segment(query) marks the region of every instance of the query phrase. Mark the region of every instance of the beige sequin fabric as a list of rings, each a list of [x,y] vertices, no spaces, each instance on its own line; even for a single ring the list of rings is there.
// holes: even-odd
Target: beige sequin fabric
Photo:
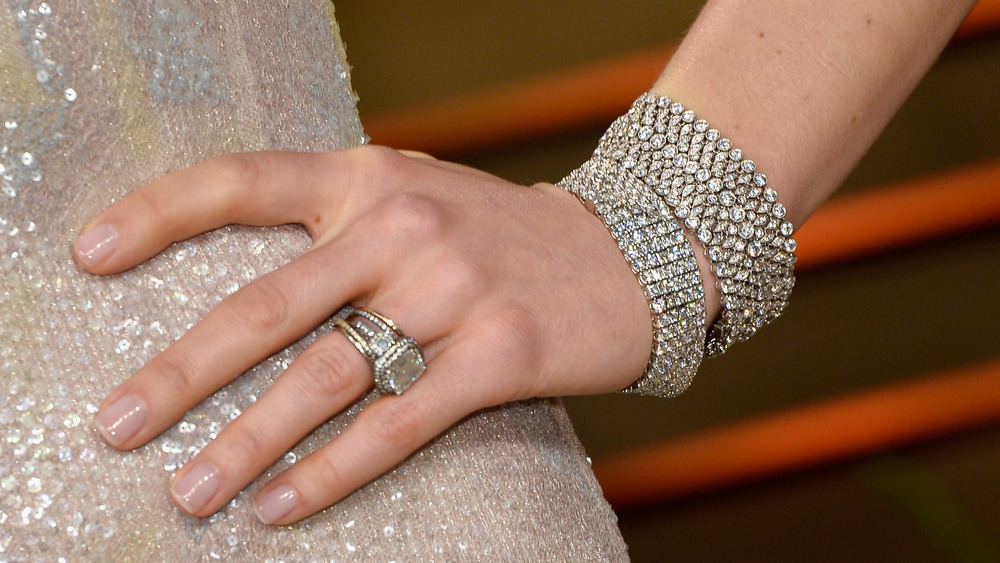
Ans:
[[[262,363],[201,404],[170,430],[136,452],[120,453],[103,445],[91,423],[98,403],[109,390],[187,330],[224,296],[302,253],[309,241],[301,228],[227,228],[173,246],[150,262],[122,275],[100,278],[85,274],[70,260],[71,243],[87,220],[131,190],[163,174],[217,153],[267,148],[321,151],[363,142],[331,5],[319,0],[288,2],[137,0],[114,2],[0,0],[0,481],[0,561],[607,561],[627,558],[620,534],[561,406],[552,400],[505,405],[470,417],[391,472],[326,511],[291,527],[267,527],[256,521],[248,498],[261,479],[210,519],[184,517],[169,501],[168,482],[177,469],[263,392],[310,342],[330,329],[326,326]],[[374,397],[367,397],[317,431],[266,473],[272,476],[336,434]]]

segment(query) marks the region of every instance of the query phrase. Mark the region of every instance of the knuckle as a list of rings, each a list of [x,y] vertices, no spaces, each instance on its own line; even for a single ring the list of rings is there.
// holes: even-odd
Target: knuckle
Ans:
[[[263,276],[234,295],[233,311],[246,326],[254,330],[273,330],[283,327],[289,318],[292,304],[292,299],[286,286],[280,283],[272,276]]]
[[[473,259],[467,256],[453,253],[449,253],[448,255],[439,260],[434,269],[432,276],[435,281],[435,286],[442,294],[447,296],[470,295],[470,292],[482,291],[488,283],[488,277],[482,266]]]
[[[438,239],[442,237],[446,223],[446,213],[444,207],[438,202],[424,195],[410,192],[404,192],[385,196],[375,212],[374,227],[378,232],[407,240],[417,239],[423,241]]]
[[[170,354],[162,354],[153,359],[150,366],[156,370],[157,375],[156,380],[165,382],[174,389],[176,396],[183,397],[199,396],[200,384],[199,386],[200,373],[195,364],[188,359]]]
[[[217,168],[218,172],[227,183],[236,186],[253,186],[259,184],[263,175],[263,169],[255,153],[231,153],[224,155],[218,156],[213,163]]]
[[[525,307],[520,305],[507,305],[496,311],[484,321],[485,325],[481,329],[483,335],[493,343],[494,349],[499,358],[504,358],[508,361],[514,360],[526,374],[537,377],[543,369],[542,332],[537,316]]]
[[[327,451],[322,449],[306,458],[307,462],[299,469],[309,476],[303,485],[317,492],[317,495],[309,495],[316,498],[334,491],[342,491],[349,482],[346,475],[346,469],[342,464],[343,458],[332,455]]]
[[[160,199],[162,191],[151,189],[140,189],[133,193],[140,208],[136,214],[137,215],[144,218],[149,224],[158,225],[164,228],[172,234],[178,230],[177,219],[168,210],[169,206],[164,201]]]
[[[351,360],[341,347],[329,345],[318,348],[314,345],[307,353],[303,355],[293,364],[297,369],[296,382],[302,387],[301,392],[306,396],[317,397],[322,402],[330,402],[341,397],[354,386],[356,378],[352,377],[350,372]]]
[[[254,188],[264,183],[264,169],[256,153],[231,153],[216,157],[211,163],[220,181],[220,185],[227,188],[221,192],[228,195],[222,202],[225,213],[234,220],[242,216],[249,200],[243,195],[252,191],[257,192]]]
[[[225,440],[225,447],[228,451],[225,459],[239,460],[241,464],[253,464],[258,465],[271,462],[276,455],[273,447],[269,447],[266,441],[267,433],[242,422],[245,417],[239,417],[224,430],[217,444],[221,445],[221,439]]]
[[[420,429],[424,416],[420,408],[405,401],[396,400],[382,405],[378,412],[372,414],[368,420],[369,430],[375,444],[382,444],[393,450],[409,450],[414,446],[419,438]]]
[[[402,163],[401,155],[396,151],[386,147],[375,145],[363,145],[346,152],[330,153],[336,154],[338,159],[343,154],[349,155],[348,164],[351,177],[360,185],[379,185],[384,178],[392,172],[397,170]]]

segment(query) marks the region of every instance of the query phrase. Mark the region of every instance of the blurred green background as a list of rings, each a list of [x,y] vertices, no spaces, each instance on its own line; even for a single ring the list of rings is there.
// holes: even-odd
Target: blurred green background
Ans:
[[[735,347],[723,357],[706,362],[691,389],[679,398],[667,400],[615,395],[565,399],[583,444],[593,458],[769,412],[1000,357],[998,274],[1000,270],[1000,225],[802,274],[788,313],[750,342]],[[961,434],[912,447],[621,515],[621,529],[636,561],[1000,561],[1000,427]],[[447,100],[606,58],[678,41],[703,4],[698,1],[550,2],[429,0],[425,2],[338,0],[336,8],[363,117]],[[843,187],[845,192],[1000,158],[1000,33],[952,45]],[[604,127],[466,156],[463,161],[518,182],[555,181],[588,157]]]

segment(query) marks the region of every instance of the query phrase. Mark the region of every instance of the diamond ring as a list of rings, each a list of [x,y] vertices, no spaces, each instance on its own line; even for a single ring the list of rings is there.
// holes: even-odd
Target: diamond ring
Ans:
[[[344,318],[334,321],[348,339],[366,358],[372,367],[375,387],[385,394],[399,394],[404,391],[422,375],[426,368],[421,348],[413,338],[408,337],[388,318],[368,308],[348,306]]]

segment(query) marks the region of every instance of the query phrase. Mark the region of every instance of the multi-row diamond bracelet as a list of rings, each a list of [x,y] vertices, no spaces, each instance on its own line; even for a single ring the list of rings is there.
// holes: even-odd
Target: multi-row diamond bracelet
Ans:
[[[705,327],[705,311],[703,287],[693,249],[681,227],[671,216],[663,201],[645,184],[632,177],[621,165],[595,155],[562,181],[559,185],[594,205],[594,213],[605,223],[631,267],[646,295],[652,317],[654,338],[650,360],[644,373],[627,391],[660,396],[674,396],[686,389],[696,372],[704,353]]]
[[[774,190],[767,187],[767,179],[731,142],[678,102],[649,93],[639,97],[628,112],[616,120],[602,138],[593,157],[559,184],[592,204],[617,241],[648,297],[656,336],[648,368],[630,391],[655,395],[675,395],[687,387],[703,356],[722,354],[732,343],[746,339],[783,312],[794,283],[795,241],[791,237],[793,229]],[[683,233],[682,225],[697,237],[708,255],[721,294],[721,317],[706,331],[702,288],[691,245]],[[664,254],[661,232],[674,234],[669,252]],[[679,263],[665,268],[663,260]],[[656,264],[655,272],[649,266],[652,259]]]

